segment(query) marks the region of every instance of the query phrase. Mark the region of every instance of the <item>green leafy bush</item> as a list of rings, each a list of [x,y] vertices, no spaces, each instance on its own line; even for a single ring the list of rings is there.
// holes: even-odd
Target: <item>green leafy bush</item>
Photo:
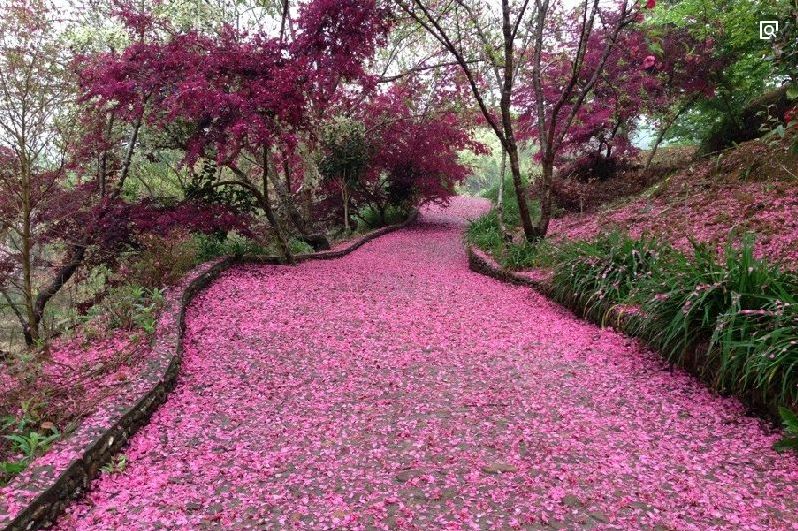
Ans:
[[[533,243],[525,241],[520,244],[514,244],[510,243],[505,246],[502,262],[503,266],[513,270],[519,270],[528,269],[540,265],[541,247],[545,242]]]
[[[795,398],[796,366],[789,362],[798,359],[793,341],[798,335],[793,304],[798,285],[794,276],[763,260],[754,257],[754,236],[748,235],[743,238],[739,250],[728,244],[723,259],[711,248],[695,244],[693,257],[675,253],[665,267],[659,268],[649,283],[641,289],[642,309],[647,318],[640,322],[639,332],[656,346],[673,362],[680,362],[688,351],[706,342],[705,370],[714,374],[714,383],[720,391],[744,393],[757,389],[767,396],[787,404]]]
[[[86,319],[90,321],[99,318],[106,320],[109,329],[140,329],[149,334],[155,333],[158,311],[163,304],[164,299],[162,290],[155,288],[149,289],[142,286],[126,284],[111,289],[101,302],[92,307],[86,315]]]
[[[504,244],[494,212],[472,222],[466,235],[468,242],[503,258],[505,267],[516,268],[545,265],[554,270],[551,284],[553,297],[596,321],[603,322],[614,307],[623,306],[632,310],[627,330],[645,339],[672,363],[684,364],[687,353],[698,357],[691,361],[720,392],[742,395],[758,394],[767,404],[798,405],[798,276],[755,256],[753,235],[745,235],[737,245],[728,244],[723,254],[705,245],[695,244],[691,254],[682,253],[667,245],[648,238],[634,239],[620,233],[603,234],[593,241],[550,241],[535,245]]]
[[[196,265],[198,258],[198,251],[196,243],[189,233],[174,232],[167,236],[161,236],[152,234],[144,235],[139,238],[140,247],[133,254],[129,255],[129,259],[120,272],[124,275],[125,282],[151,289],[167,286],[177,282]]]
[[[202,263],[223,256],[261,255],[280,254],[256,242],[248,238],[235,234],[230,234],[223,238],[201,234],[196,234],[192,236],[197,249],[196,256],[196,263]]]
[[[357,217],[363,222],[358,226],[359,230],[361,227],[367,230],[371,230],[385,226],[398,224],[404,221],[409,214],[408,210],[402,206],[392,205],[388,205],[385,209],[384,214],[381,216],[378,210],[371,206],[362,207],[357,213]]]
[[[798,451],[798,415],[789,409],[783,407],[779,409],[783,421],[785,434],[783,438],[777,442],[774,446],[776,449],[781,451],[790,450]]]
[[[308,243],[304,241],[297,239],[290,239],[289,244],[292,254],[306,254],[313,253],[314,251],[313,247]]]
[[[12,477],[24,471],[35,458],[42,454],[62,435],[52,423],[42,423],[38,429],[33,428],[39,425],[39,418],[35,408],[28,403],[23,404],[22,412],[18,417],[11,415],[0,418],[0,432],[6,446],[2,453],[11,459],[0,461],[0,485],[6,484]]]

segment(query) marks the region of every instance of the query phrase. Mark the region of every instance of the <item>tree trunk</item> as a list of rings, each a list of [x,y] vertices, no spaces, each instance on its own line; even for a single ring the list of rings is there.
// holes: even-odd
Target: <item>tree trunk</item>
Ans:
[[[553,176],[553,157],[547,156],[541,161],[542,171],[542,185],[540,195],[540,207],[541,213],[535,231],[535,240],[541,239],[545,237],[547,233],[551,216],[551,196]]]
[[[521,221],[525,236],[528,241],[536,241],[540,237],[535,227],[532,223],[526,199],[526,189],[523,184],[521,176],[520,166],[517,146],[513,140],[509,145],[507,150],[510,163],[510,168],[519,209],[519,216]]]
[[[285,181],[286,188],[290,194],[291,188],[291,177],[290,164],[287,155],[287,153],[284,149],[282,159],[283,172]]]
[[[22,222],[20,255],[23,278],[23,297],[27,323],[23,323],[23,333],[27,345],[31,347],[39,338],[39,324],[34,307],[34,301],[32,277],[32,229],[31,224],[32,220],[31,185],[31,169],[24,150],[20,156],[21,168]]]
[[[344,225],[345,231],[348,232],[351,230],[350,225],[349,200],[349,193],[347,185],[344,179],[341,186],[343,207]]]
[[[305,219],[313,221],[313,197],[311,188],[306,182],[303,186],[302,194],[304,211],[305,215]]]
[[[303,213],[296,205],[291,192],[291,179],[290,166],[288,162],[287,154],[284,150],[282,167],[283,173],[283,178],[281,179],[277,172],[270,172],[269,177],[276,192],[280,203],[285,209],[289,219],[299,235],[301,240],[311,245],[314,250],[330,250],[329,240],[324,232],[314,233],[308,221],[310,217],[310,208],[308,207],[307,217],[303,217]]]
[[[269,222],[275,230],[279,245],[287,262],[294,263],[294,259],[287,240],[277,219],[271,206],[268,191],[269,170],[268,155],[268,148],[264,146],[262,154],[262,193],[256,196]]]
[[[303,237],[308,237],[308,232],[306,223],[301,214],[295,206],[290,195],[290,192],[284,181],[280,179],[278,175],[272,173],[270,178],[281,204],[283,205],[288,216],[295,228]]]
[[[654,143],[646,158],[644,165],[644,171],[649,169],[659,146],[662,142],[667,131],[669,127],[662,127],[658,133]]]
[[[291,264],[295,262],[287,240],[277,219],[270,204],[270,202],[267,197],[262,196],[260,202],[268,221],[274,229],[278,240],[279,245],[287,262]]]
[[[518,149],[514,133],[511,103],[514,79],[515,60],[514,55],[514,42],[515,36],[511,19],[511,12],[509,0],[502,0],[502,24],[504,59],[503,80],[500,104],[502,123],[502,129],[504,133],[503,148],[507,151],[510,161],[510,166],[519,209],[519,215],[526,239],[530,241],[536,239],[535,229],[532,223],[526,199],[526,190],[521,177]]]
[[[69,260],[61,266],[57,273],[48,285],[39,292],[35,302],[34,311],[35,322],[37,329],[43,317],[46,306],[52,297],[60,291],[63,287],[71,278],[83,262],[87,246],[85,242],[74,245]]]
[[[144,118],[143,113],[139,116],[134,124],[133,130],[130,137],[128,146],[122,166],[118,183],[113,195],[114,197],[118,197],[122,194],[125,182],[129,174],[132,163],[132,159],[135,151],[139,133],[142,127]]]
[[[652,147],[646,158],[644,166],[644,171],[649,169],[655,155],[659,146],[662,142],[667,132],[681,115],[695,103],[699,96],[694,95],[681,105],[678,110],[667,117],[665,122],[659,131]]]
[[[504,223],[504,204],[505,182],[504,184],[505,179],[507,156],[506,150],[502,147],[502,155],[500,176],[497,201],[496,208],[500,230],[503,236],[506,234],[506,229]]]
[[[379,221],[381,226],[385,226],[386,224],[386,206],[384,205],[379,205],[377,211],[378,209],[379,217]]]
[[[107,192],[108,159],[108,154],[109,150],[106,146],[100,155],[99,175],[98,184],[101,197],[105,197]],[[106,134],[105,141],[110,140],[112,133],[113,135],[114,116],[115,115],[111,114],[106,118],[107,122],[105,134]]]

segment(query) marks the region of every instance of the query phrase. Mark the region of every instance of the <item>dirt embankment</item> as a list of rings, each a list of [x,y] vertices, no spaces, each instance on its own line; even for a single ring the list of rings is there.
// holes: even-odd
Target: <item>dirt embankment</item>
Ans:
[[[553,235],[585,240],[604,230],[618,229],[629,231],[633,236],[652,235],[666,239],[678,248],[688,251],[691,247],[690,239],[724,246],[730,237],[753,231],[757,235],[758,254],[786,264],[792,268],[798,267],[798,156],[789,152],[784,145],[754,140],[711,157],[692,160],[686,155],[679,168],[660,178],[639,194],[608,203],[589,213],[569,213],[553,222]],[[642,178],[631,174],[618,176],[621,181]],[[619,181],[616,186],[623,189],[627,185]]]

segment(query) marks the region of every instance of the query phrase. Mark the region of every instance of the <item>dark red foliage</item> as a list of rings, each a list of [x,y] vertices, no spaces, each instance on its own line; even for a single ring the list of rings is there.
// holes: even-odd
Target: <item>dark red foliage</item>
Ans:
[[[155,234],[164,236],[177,229],[206,234],[223,233],[234,230],[246,236],[254,236],[250,230],[251,222],[248,216],[238,214],[223,205],[217,204],[201,204],[190,202],[185,202],[172,206],[166,206],[158,205],[152,202],[141,202],[129,208],[131,227],[136,234]]]
[[[303,81],[310,84],[311,91],[305,94],[317,104],[327,105],[340,90],[342,81],[356,81],[370,85],[373,80],[368,79],[364,67],[364,62],[372,57],[377,47],[385,42],[390,26],[390,11],[373,0],[314,0],[301,7],[299,20],[300,30],[298,37],[290,46],[292,57],[301,64],[304,74]]]
[[[108,106],[124,121],[134,122],[141,117],[148,125],[174,133],[185,150],[187,163],[192,165],[199,157],[213,155],[220,164],[234,164],[242,150],[286,141],[286,131],[307,127],[309,100],[328,90],[334,91],[342,81],[354,81],[363,76],[362,62],[372,55],[376,46],[387,30],[386,13],[372,0],[315,0],[302,7],[297,39],[289,43],[263,33],[248,35],[226,26],[218,35],[171,31],[155,33],[130,45],[121,55],[109,53],[85,61],[81,78],[85,100]]]
[[[464,180],[472,170],[462,163],[458,155],[460,151],[469,150],[484,154],[486,147],[472,139],[470,128],[473,124],[469,117],[455,108],[445,106],[440,103],[432,110],[422,111],[420,102],[421,96],[417,87],[406,84],[394,86],[385,94],[376,97],[364,108],[364,120],[370,141],[374,147],[366,176],[367,182],[376,183],[382,174],[388,177],[389,186],[398,191],[404,190],[413,203],[435,202],[444,203],[454,194],[454,186]]]
[[[698,41],[687,32],[674,28],[661,36],[646,34],[635,28],[629,28],[620,34],[591,93],[578,109],[574,122],[566,132],[556,158],[558,165],[570,159],[578,159],[577,167],[593,168],[593,161],[603,164],[603,160],[628,161],[639,151],[630,142],[641,115],[655,116],[666,113],[694,94],[709,96],[715,90],[706,72],[718,67],[712,40]],[[570,54],[555,53],[544,59],[549,66],[543,79],[544,105],[548,114],[552,113],[554,104],[560,97],[572,67]],[[521,138],[536,138],[538,133],[534,91],[531,80],[523,80],[519,89]],[[585,84],[599,63],[608,38],[607,31],[613,24],[609,24],[604,28],[597,28],[591,35],[579,84]],[[565,127],[565,119],[577,101],[567,101],[558,112],[558,133]],[[565,50],[573,40],[576,29],[559,32]],[[606,13],[605,18],[612,22],[613,13]]]

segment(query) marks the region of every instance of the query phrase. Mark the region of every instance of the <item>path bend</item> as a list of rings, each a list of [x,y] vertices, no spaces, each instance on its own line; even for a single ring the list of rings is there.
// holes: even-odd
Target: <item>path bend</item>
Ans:
[[[584,322],[529,289],[507,285],[469,271],[461,239],[465,219],[476,217],[486,204],[457,198],[449,209],[428,208],[417,226],[382,237],[340,260],[307,262],[295,267],[249,266],[229,271],[196,299],[188,313],[183,365],[177,387],[149,423],[131,440],[125,472],[103,475],[58,523],[58,529],[511,529],[515,528],[680,529],[798,529],[796,458],[777,454],[770,448],[775,438],[734,400],[715,397],[689,375],[667,372],[658,358],[628,338]]]

